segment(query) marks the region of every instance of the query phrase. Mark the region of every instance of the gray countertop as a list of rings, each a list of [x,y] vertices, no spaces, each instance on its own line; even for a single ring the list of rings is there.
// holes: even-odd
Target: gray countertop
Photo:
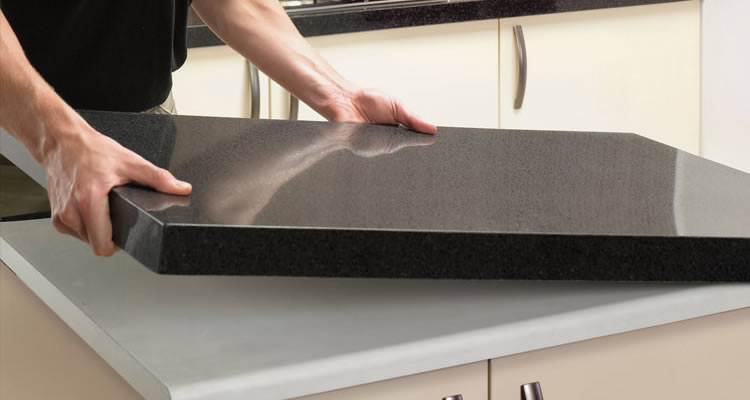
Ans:
[[[750,306],[750,284],[699,285],[695,284],[404,280],[202,276],[168,276],[153,274],[122,251],[111,258],[96,258],[82,243],[56,233],[48,220],[0,223],[0,257],[26,284],[123,377],[148,399],[273,399],[304,395],[468,363],[682,320]]]

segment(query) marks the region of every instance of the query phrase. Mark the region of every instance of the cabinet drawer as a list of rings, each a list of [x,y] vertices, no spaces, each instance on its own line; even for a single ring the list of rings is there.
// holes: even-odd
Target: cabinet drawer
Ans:
[[[486,361],[475,363],[418,374],[390,380],[303,397],[298,399],[311,400],[336,400],[353,399],[364,400],[397,399],[420,400],[440,400],[448,396],[461,394],[464,400],[488,399],[488,365]]]
[[[539,381],[545,400],[619,399],[678,399],[682,400],[720,398],[746,398],[750,390],[750,345],[747,340],[750,335],[750,308],[674,323],[652,328],[491,360],[490,371],[491,400],[521,399],[520,388],[523,384]]]

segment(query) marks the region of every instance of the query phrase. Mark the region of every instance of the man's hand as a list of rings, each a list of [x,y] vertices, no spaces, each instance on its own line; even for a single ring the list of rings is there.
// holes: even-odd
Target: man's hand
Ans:
[[[109,204],[108,193],[112,188],[131,181],[135,181],[166,193],[180,195],[190,194],[191,188],[189,184],[176,180],[169,172],[153,165],[141,157],[91,128],[84,120],[76,115],[76,119],[69,124],[64,124],[62,129],[54,134],[55,140],[45,146],[42,157],[42,161],[47,174],[48,191],[52,215],[52,223],[59,232],[68,234],[90,244],[96,255],[111,255],[117,250],[112,241],[112,227],[109,214]]]
[[[385,124],[396,125],[401,124],[412,130],[423,133],[432,134],[436,134],[436,127],[424,121],[409,111],[397,100],[375,90],[367,89],[357,91],[352,94],[350,99],[342,101],[334,107],[335,112],[331,119],[335,121],[348,122],[359,122]]]
[[[402,124],[411,129],[422,133],[435,134],[436,127],[423,121],[407,111],[398,101],[372,90],[363,90],[350,83],[330,66],[305,40],[299,33],[280,4],[277,0],[193,0],[192,7],[220,38],[302,101],[329,120],[389,124]]]
[[[113,140],[95,131],[86,121],[64,102],[31,66],[25,56],[15,35],[6,20],[4,14],[0,10],[0,125],[24,144],[34,158],[45,166],[53,224],[58,231],[69,234],[89,243],[97,255],[111,255],[115,250],[109,213],[108,194],[112,187],[135,181],[172,194],[188,194],[192,190],[189,184],[179,182],[168,172],[152,165],[139,156],[121,146]]]

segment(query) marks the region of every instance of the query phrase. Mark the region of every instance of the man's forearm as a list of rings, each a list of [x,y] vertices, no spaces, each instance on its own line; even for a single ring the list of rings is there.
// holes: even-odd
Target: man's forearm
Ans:
[[[74,112],[54,91],[33,68],[25,56],[17,39],[2,11],[0,11],[0,126],[21,141],[27,148],[35,159],[41,162],[44,156],[45,150],[56,137],[47,127],[55,123],[63,123],[75,117]]]
[[[194,0],[193,5],[194,9],[219,37],[258,67],[273,79],[321,114],[330,119],[334,119],[340,104],[348,102],[354,88],[347,80],[342,77],[324,60],[317,53],[299,33],[277,0]]]

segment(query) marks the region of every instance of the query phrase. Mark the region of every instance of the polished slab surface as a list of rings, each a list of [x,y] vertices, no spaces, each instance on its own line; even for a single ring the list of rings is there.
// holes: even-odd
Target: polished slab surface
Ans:
[[[440,127],[436,136],[421,135],[398,127],[372,125],[84,112],[91,125],[195,186],[190,197],[170,196],[132,185],[115,189],[110,197],[116,243],[148,267],[160,273],[436,278],[750,281],[750,176],[633,134],[491,130]]]

